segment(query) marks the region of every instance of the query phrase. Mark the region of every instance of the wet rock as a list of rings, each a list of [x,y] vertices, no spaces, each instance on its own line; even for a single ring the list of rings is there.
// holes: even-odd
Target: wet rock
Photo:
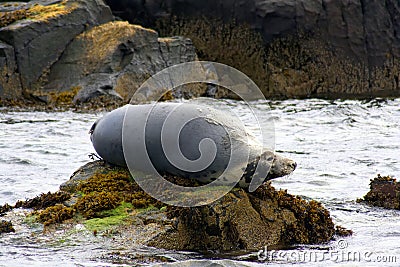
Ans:
[[[241,23],[249,24],[254,29],[258,30],[263,36],[265,41],[269,42],[273,39],[302,31],[310,31],[322,33],[323,39],[331,43],[333,48],[338,48],[344,52],[344,57],[350,57],[370,66],[376,66],[381,65],[385,62],[387,53],[392,53],[396,56],[400,56],[400,37],[395,33],[400,25],[399,15],[400,11],[400,3],[395,0],[384,1],[368,0],[342,0],[338,1],[324,0],[303,0],[299,1],[285,0],[270,1],[256,0],[235,1],[231,0],[222,0],[210,2],[191,0],[181,0],[169,1],[161,6],[155,1],[126,1],[106,0],[115,14],[123,18],[149,27],[154,26],[154,22],[158,19],[173,18],[174,16],[193,17],[205,16],[209,18],[222,18],[226,21],[236,20]]]
[[[15,54],[15,58],[21,81],[23,90],[31,90],[39,87],[41,82],[46,79],[46,75],[52,65],[57,61],[73,38],[82,32],[96,25],[104,23],[113,19],[113,16],[108,6],[101,0],[93,0],[85,1],[81,0],[53,1],[38,0],[16,5],[12,5],[5,3],[0,3],[0,10],[3,11],[0,19],[2,24],[0,31],[0,40],[5,43],[13,47]]]
[[[399,25],[400,4],[394,0],[383,2],[372,0],[330,1],[326,0],[300,1],[283,0],[273,1],[248,0],[239,2],[230,0],[210,3],[190,0],[178,1],[170,1],[164,5],[158,5],[153,1],[118,1],[108,0],[115,15],[120,16],[133,22],[153,27],[165,36],[180,35],[191,38],[197,49],[200,60],[218,61],[238,69],[246,74],[256,83],[267,98],[283,99],[290,98],[366,98],[399,96],[400,39],[396,32]]]
[[[12,225],[12,223],[4,220],[1,220],[0,223],[0,234],[4,233],[8,233],[15,232],[15,230]]]
[[[73,193],[77,191],[77,187],[80,183],[89,179],[93,174],[97,172],[100,173],[106,173],[112,171],[112,166],[107,164],[103,161],[97,160],[99,161],[90,162],[84,165],[74,172],[70,178],[70,179],[60,185],[60,190],[66,192]]]
[[[356,200],[362,203],[366,203],[373,206],[381,207],[391,209],[400,209],[400,183],[396,179],[389,176],[381,176],[379,173],[376,178],[372,179],[370,183],[370,191],[361,199]]]
[[[313,244],[329,241],[335,233],[334,225],[327,210],[319,203],[315,201],[308,202],[298,197],[293,196],[283,191],[277,191],[269,183],[265,183],[253,194],[248,193],[241,189],[236,189],[208,206],[192,208],[181,208],[169,207],[168,217],[176,219],[177,225],[174,229],[161,234],[149,242],[149,245],[166,249],[189,250],[217,250],[222,251],[243,250],[255,250],[267,245]]]
[[[168,206],[152,198],[137,185],[127,169],[108,165],[101,161],[95,161],[87,164],[73,174],[70,181],[61,185],[62,190],[52,194],[43,194],[32,200],[27,200],[25,205],[14,205],[26,207],[31,206],[43,208],[34,210],[31,217],[44,224],[46,230],[59,229],[73,225],[82,225],[95,236],[113,237],[115,235],[122,235],[135,244],[167,249],[203,251],[211,250],[226,251],[235,251],[240,250],[257,251],[267,245],[315,244],[330,241],[335,234],[345,233],[345,228],[335,228],[329,213],[321,204],[315,201],[307,201],[281,190],[275,190],[270,183],[266,183],[251,194],[240,188],[235,188],[223,197],[210,205],[190,208]],[[167,179],[183,186],[193,186],[190,180],[171,176]],[[72,198],[67,200],[64,195],[68,195]]]
[[[22,87],[19,75],[17,71],[17,65],[15,61],[15,53],[13,47],[4,43],[0,41],[0,99],[11,99],[18,98],[22,97]]]
[[[66,49],[62,56],[51,68],[47,78],[49,82],[44,87],[43,92],[60,91],[75,87],[82,88],[74,98],[74,102],[83,103],[107,94],[113,99],[127,102],[139,86],[152,75],[165,68],[176,64],[196,60],[195,49],[190,39],[181,37],[159,38],[157,33],[153,30],[130,24],[126,22],[114,21],[95,27],[77,36]]]
[[[88,218],[94,218],[104,216],[103,210],[111,210],[123,202],[131,203],[133,209],[153,207],[157,208],[135,214],[130,220],[136,224],[140,221],[142,225],[154,224],[159,225],[163,230],[149,236],[145,244],[161,248],[181,250],[204,250],[213,249],[226,251],[243,249],[248,250],[260,249],[266,245],[287,245],[296,243],[311,244],[329,241],[335,233],[335,228],[328,211],[319,203],[315,201],[306,201],[298,197],[293,196],[284,191],[277,191],[268,182],[253,193],[248,193],[244,190],[237,188],[220,199],[210,205],[192,208],[180,208],[167,206],[152,199],[131,179],[128,171],[123,168],[111,166],[99,161],[86,164],[72,176],[70,180],[60,187],[71,192],[83,192],[85,196],[77,201],[85,204],[74,205],[78,212]],[[168,176],[168,180],[188,186],[188,180]],[[86,208],[81,209],[79,205]]]

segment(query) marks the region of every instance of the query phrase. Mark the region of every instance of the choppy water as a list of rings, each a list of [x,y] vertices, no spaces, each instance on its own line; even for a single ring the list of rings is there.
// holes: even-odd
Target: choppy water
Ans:
[[[378,173],[400,177],[400,100],[344,101],[310,100],[291,100],[275,102],[256,102],[255,107],[262,112],[270,108],[275,119],[276,139],[276,150],[299,163],[296,171],[289,177],[277,179],[272,184],[277,188],[287,189],[290,193],[321,201],[330,211],[336,223],[353,230],[355,235],[340,242],[336,241],[317,247],[304,246],[283,252],[267,265],[280,265],[293,261],[301,265],[324,266],[337,263],[348,266],[396,266],[400,265],[400,212],[369,207],[354,201],[369,191],[369,181]],[[88,129],[100,114],[84,114],[69,112],[50,113],[40,112],[12,112],[0,110],[0,205],[35,196],[42,192],[55,191],[61,183],[67,180],[72,172],[89,160],[87,155],[94,152],[89,139]],[[29,238],[35,234],[22,227],[17,229],[17,233],[0,236],[0,266],[28,265],[33,266],[108,266],[114,262],[107,256],[110,252],[124,250],[117,244],[105,244],[88,236],[71,238],[70,242],[50,242],[45,239]],[[162,252],[143,248],[127,252],[131,255],[164,255],[177,260],[202,259],[201,254]],[[241,117],[248,118],[242,102],[230,101],[214,105],[233,108]],[[128,257],[126,261],[114,264],[120,265],[138,263]],[[222,261],[220,265],[231,266],[235,261]],[[337,254],[324,254],[324,247]],[[348,260],[343,252],[356,256]],[[247,256],[237,259],[254,259],[254,255]],[[202,266],[203,262],[190,262],[194,265]],[[38,226],[35,232],[40,233],[42,229]],[[241,264],[251,264],[245,261]]]

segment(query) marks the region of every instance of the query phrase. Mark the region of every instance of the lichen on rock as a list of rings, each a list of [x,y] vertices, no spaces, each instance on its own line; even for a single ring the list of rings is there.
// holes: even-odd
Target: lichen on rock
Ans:
[[[145,80],[164,68],[177,64],[195,60],[197,58],[194,47],[189,39],[181,37],[158,38],[158,33],[151,29],[147,29],[140,26],[121,21],[113,21],[95,27],[80,34],[71,42],[60,59],[52,66],[47,77],[48,81],[43,84],[43,94],[78,86],[82,88],[74,98],[74,103],[81,104],[96,100],[101,101],[100,96],[109,96],[110,98],[107,102],[117,101],[126,103]],[[195,91],[190,91],[195,95]]]
[[[3,16],[3,27],[0,27],[0,40],[13,48],[13,57],[20,80],[21,96],[27,98],[32,95],[37,96],[42,96],[41,88],[42,84],[47,82],[47,76],[52,65],[58,60],[72,39],[84,31],[92,27],[109,21],[113,19],[110,8],[105,5],[103,1],[89,0],[85,1],[79,0],[68,0],[62,1],[53,0],[49,1],[32,1],[7,8],[0,4],[0,9]],[[1,80],[0,88],[3,86],[3,81]],[[62,88],[65,90],[69,88]]]
[[[73,9],[77,8],[75,4],[69,5],[67,7],[67,1],[65,0],[57,3],[52,4],[48,5],[44,5],[37,3],[30,5],[26,5],[26,7],[22,7],[21,9],[17,9],[12,11],[4,12],[0,12],[0,28],[7,26],[15,22],[20,20],[27,19],[39,21],[46,21],[53,18],[70,13]]]

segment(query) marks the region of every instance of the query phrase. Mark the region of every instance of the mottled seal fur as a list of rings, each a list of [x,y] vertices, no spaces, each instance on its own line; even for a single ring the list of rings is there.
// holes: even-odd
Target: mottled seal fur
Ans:
[[[145,127],[146,131],[146,150],[153,165],[159,173],[167,173],[183,177],[195,179],[202,183],[208,183],[214,181],[227,167],[231,153],[242,154],[248,153],[248,160],[241,170],[243,175],[238,185],[244,188],[248,187],[259,162],[265,165],[269,170],[266,180],[288,175],[296,169],[296,162],[268,151],[261,154],[260,143],[251,135],[240,130],[238,125],[240,121],[229,114],[206,106],[192,104],[168,103],[157,103],[157,105],[126,105],[107,114],[95,122],[90,130],[92,143],[96,151],[105,161],[118,166],[126,166],[122,141],[122,135],[124,123],[124,117],[127,111],[129,112],[129,122],[136,128],[135,122],[143,120],[143,114],[148,114],[145,126],[137,125],[138,128]],[[184,156],[191,161],[200,158],[199,143],[206,138],[210,138],[214,142],[217,153],[213,162],[206,168],[200,171],[185,171],[171,163],[164,152],[160,136],[166,120],[172,111],[183,118],[192,115],[196,118],[186,123],[179,133],[179,148]],[[177,134],[171,133],[166,139],[166,145],[170,143],[168,138],[173,141]],[[230,145],[235,140],[235,146]],[[229,137],[227,131],[232,133]],[[139,154],[138,161],[142,158]]]

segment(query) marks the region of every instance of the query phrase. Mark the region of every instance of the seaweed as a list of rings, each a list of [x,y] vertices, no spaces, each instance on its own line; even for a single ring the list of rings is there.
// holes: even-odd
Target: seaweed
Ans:
[[[54,224],[63,222],[74,217],[75,211],[74,209],[61,204],[56,204],[53,206],[51,206],[38,213],[38,220],[44,224],[44,226],[48,226]]]
[[[390,176],[382,176],[379,174],[375,178],[370,180],[370,191],[361,199],[357,199],[357,202],[361,203],[365,203],[369,205],[374,206],[381,207],[389,209],[400,209],[400,183],[394,178]]]
[[[12,223],[8,221],[3,220],[1,221],[0,222],[0,234],[4,233],[8,233],[15,232],[15,228],[14,230]]]
[[[63,191],[58,191],[54,193],[49,192],[45,194],[43,193],[38,196],[34,198],[23,201],[19,201],[15,204],[14,208],[31,208],[35,210],[38,210],[53,206],[56,204],[58,204],[68,200],[71,198],[71,195]]]
[[[314,200],[306,201],[298,196],[294,196],[287,193],[287,190],[282,190],[276,191],[274,187],[272,187],[270,182],[264,184],[255,191],[255,195],[264,200],[271,199],[277,202],[279,209],[286,209],[292,212],[296,219],[294,222],[290,222],[286,225],[286,229],[284,233],[283,232],[284,240],[289,244],[301,243],[302,244],[311,244],[325,242],[331,239],[335,232],[334,224],[327,209],[322,206],[322,204]]]
[[[9,211],[11,211],[14,207],[10,205],[7,203],[3,205],[0,205],[0,216],[2,216]]]

